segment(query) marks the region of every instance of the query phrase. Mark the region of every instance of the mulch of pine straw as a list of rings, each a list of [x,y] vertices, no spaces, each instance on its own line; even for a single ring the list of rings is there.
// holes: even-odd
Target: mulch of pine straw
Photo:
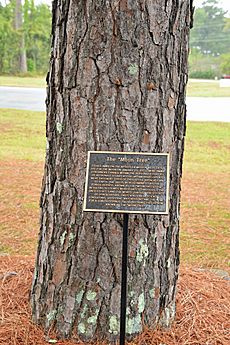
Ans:
[[[177,316],[175,322],[170,331],[152,331],[147,329],[138,337],[129,345],[225,345],[230,345],[230,281],[224,279],[208,271],[205,271],[190,267],[181,267],[177,298]],[[4,256],[0,258],[1,267],[0,280],[1,297],[0,304],[0,345],[43,345],[48,344],[48,339],[44,334],[42,330],[31,322],[31,312],[29,302],[29,294],[33,272],[34,259],[30,257],[16,257]],[[75,342],[65,341],[58,341],[57,345],[73,345]],[[55,335],[49,336],[53,339]],[[94,345],[99,345],[99,343],[94,343]]]

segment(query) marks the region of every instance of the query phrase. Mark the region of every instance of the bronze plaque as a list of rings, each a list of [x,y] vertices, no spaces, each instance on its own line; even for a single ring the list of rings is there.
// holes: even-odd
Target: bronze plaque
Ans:
[[[169,154],[165,153],[160,154],[152,153],[117,152],[89,151],[88,153],[87,172],[85,190],[84,204],[83,211],[105,212],[128,213],[157,214],[168,214],[168,208],[169,174]]]

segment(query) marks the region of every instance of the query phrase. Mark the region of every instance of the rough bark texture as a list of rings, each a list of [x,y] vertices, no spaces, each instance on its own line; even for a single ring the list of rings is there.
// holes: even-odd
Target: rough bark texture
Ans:
[[[24,34],[25,33],[21,32],[19,40],[19,47],[18,62],[18,71],[21,73],[26,73],[27,71],[27,62],[25,46],[25,41]],[[21,0],[16,0],[15,5],[15,29],[17,30],[21,30],[22,28],[23,23],[22,14],[22,4]]]
[[[47,151],[41,201],[41,226],[36,267],[32,291],[33,319],[47,328],[54,325],[61,337],[68,337],[75,332],[84,340],[99,338],[117,339],[119,331],[121,246],[122,240],[122,215],[91,213],[83,214],[82,207],[87,151],[95,150],[150,152],[170,152],[170,211],[168,216],[130,215],[130,230],[128,280],[128,306],[127,333],[130,337],[140,332],[144,324],[154,327],[158,324],[169,326],[175,315],[175,297],[179,260],[178,235],[179,230],[180,184],[184,143],[186,110],[185,101],[185,87],[187,80],[188,37],[192,13],[192,0],[137,0],[110,0],[61,0],[53,2],[52,55],[48,82],[47,113]]]

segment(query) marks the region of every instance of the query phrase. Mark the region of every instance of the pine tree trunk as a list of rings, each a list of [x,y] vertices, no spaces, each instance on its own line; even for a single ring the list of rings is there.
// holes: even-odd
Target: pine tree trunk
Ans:
[[[178,237],[179,233],[180,187],[186,118],[185,89],[187,78],[188,39],[192,13],[192,0],[166,1],[159,0],[75,1],[53,1],[52,51],[47,102],[47,151],[41,199],[41,224],[36,266],[32,291],[33,319],[47,329],[53,325],[61,337],[69,337],[76,333],[84,340],[105,338],[111,341],[117,339],[119,331],[122,230],[122,216],[118,214],[83,213],[82,208],[87,152],[91,150],[149,152],[170,152],[170,199],[169,216],[131,215],[129,227],[128,302],[127,333],[129,337],[141,332],[144,324],[154,328],[157,324],[168,327],[175,316],[175,298],[179,259]]]
[[[21,73],[26,73],[27,71],[27,60],[26,56],[25,41],[24,34],[22,31],[19,36],[19,41],[18,46],[19,50],[18,57],[18,71]],[[21,0],[16,0],[15,5],[15,30],[22,30],[23,23],[22,12],[22,4]]]

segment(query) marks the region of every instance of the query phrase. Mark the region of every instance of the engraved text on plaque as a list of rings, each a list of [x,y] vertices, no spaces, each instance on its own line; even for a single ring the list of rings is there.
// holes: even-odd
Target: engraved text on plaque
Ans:
[[[166,153],[159,154],[149,153],[128,153],[114,152],[90,151],[88,154],[87,173],[84,203],[84,211],[131,213],[164,214],[168,214],[168,207],[169,155]]]

